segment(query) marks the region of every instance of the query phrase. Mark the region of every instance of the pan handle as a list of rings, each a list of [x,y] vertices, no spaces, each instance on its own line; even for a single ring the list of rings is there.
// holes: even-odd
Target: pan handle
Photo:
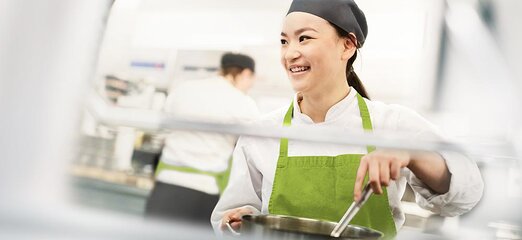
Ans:
[[[235,236],[240,236],[240,233],[234,230],[230,224],[230,222],[226,222],[226,225],[229,231]]]

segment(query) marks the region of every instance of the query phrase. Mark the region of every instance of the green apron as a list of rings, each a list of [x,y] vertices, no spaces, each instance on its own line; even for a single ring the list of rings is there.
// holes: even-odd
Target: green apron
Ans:
[[[288,139],[282,138],[280,142],[280,151],[269,204],[269,213],[302,217],[339,222],[353,200],[353,192],[356,175],[361,158],[365,154],[346,154],[335,156],[288,156]],[[389,203],[386,188],[383,188],[383,195],[373,195],[361,209],[351,222],[353,224],[364,226],[383,232],[387,239],[396,235],[396,229]],[[366,104],[361,96],[357,94],[358,103],[364,130],[373,131],[370,117]],[[284,117],[284,126],[290,126],[293,113],[293,102]],[[368,153],[375,150],[375,146],[367,146]]]
[[[182,172],[200,174],[211,176],[215,178],[219,191],[220,195],[222,194],[228,183],[232,162],[232,157],[229,158],[228,166],[226,170],[221,172],[215,172],[203,171],[193,168],[189,167],[169,165],[160,160],[156,169],[156,174],[154,175],[158,176],[159,173],[164,170],[168,170]]]

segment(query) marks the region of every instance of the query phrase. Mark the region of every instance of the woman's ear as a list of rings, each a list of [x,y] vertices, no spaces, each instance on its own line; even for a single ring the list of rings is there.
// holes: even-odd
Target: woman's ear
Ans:
[[[350,33],[348,37],[344,37],[342,38],[343,44],[343,51],[342,58],[343,60],[347,60],[351,58],[354,54],[357,49],[357,41],[356,36],[352,33]]]

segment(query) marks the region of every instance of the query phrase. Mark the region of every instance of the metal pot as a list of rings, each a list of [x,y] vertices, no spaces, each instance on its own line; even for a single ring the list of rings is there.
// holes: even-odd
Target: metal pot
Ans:
[[[244,236],[250,239],[300,239],[304,240],[335,239],[379,239],[383,235],[381,232],[365,227],[353,225],[349,225],[339,238],[331,237],[330,234],[336,224],[335,222],[324,221],[312,219],[280,215],[244,215],[242,218],[241,233],[236,233],[236,235]],[[234,232],[230,227],[228,228]]]

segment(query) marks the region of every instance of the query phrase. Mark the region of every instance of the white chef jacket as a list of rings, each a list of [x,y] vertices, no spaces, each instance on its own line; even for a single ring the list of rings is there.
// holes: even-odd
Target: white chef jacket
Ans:
[[[251,121],[259,117],[260,113],[253,99],[246,95],[221,76],[217,76],[207,79],[191,80],[176,87],[170,93],[165,108],[166,113],[171,113],[180,118],[192,121],[199,121],[215,123],[242,123]],[[229,160],[237,140],[237,136],[217,133],[175,130],[170,133],[166,139],[161,158],[163,162],[170,165],[191,167],[199,170],[213,172],[221,172],[227,169]],[[155,180],[212,194],[218,194],[219,191],[214,177],[206,175],[167,170],[162,170]]]
[[[241,136],[237,144],[233,156],[232,171],[228,185],[211,216],[211,222],[217,234],[221,234],[220,222],[225,211],[234,208],[248,206],[256,213],[268,213],[268,205],[271,194],[279,153],[280,139]],[[408,182],[415,192],[416,202],[422,207],[444,216],[455,216],[466,212],[473,208],[482,196],[483,184],[479,170],[475,162],[458,153],[448,152],[439,152],[445,160],[451,175],[450,190],[444,194],[437,194],[433,192],[406,168],[402,171],[403,175],[396,181],[392,181],[387,188],[389,202],[397,230],[404,224],[405,216],[399,204],[405,189]],[[433,125],[428,122],[412,110],[396,105],[389,105],[376,101],[365,100],[370,114],[374,133],[396,131],[411,133],[411,138],[441,137]],[[348,96],[330,108],[327,113],[323,123],[313,123],[312,119],[300,111],[296,95],[294,99],[294,108],[292,125],[307,125],[341,127],[353,131],[363,131],[362,121],[360,115],[355,89],[351,88]],[[299,141],[290,139],[288,145],[288,156],[334,156],[344,154],[367,154],[366,146],[350,146],[339,144],[318,143]],[[281,127],[287,108],[283,108],[260,119],[260,124],[274,124]]]

